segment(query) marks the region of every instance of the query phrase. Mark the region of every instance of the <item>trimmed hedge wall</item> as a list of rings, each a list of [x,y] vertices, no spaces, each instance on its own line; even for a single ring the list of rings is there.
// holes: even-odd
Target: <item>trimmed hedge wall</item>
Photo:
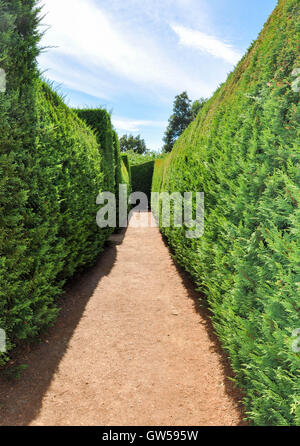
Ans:
[[[102,155],[102,165],[104,173],[104,180],[105,190],[116,193],[117,198],[119,193],[119,184],[127,184],[129,194],[131,190],[131,184],[130,165],[129,160],[124,158],[120,151],[120,146],[118,136],[115,130],[113,129],[109,113],[104,109],[74,109],[75,113],[92,129],[93,129],[97,137]]]
[[[129,159],[129,157],[125,154],[121,153],[121,158],[124,165],[127,171],[128,176],[129,180],[129,183],[131,186],[132,182],[131,165]],[[124,172],[125,174],[125,171]]]
[[[133,192],[143,192],[147,195],[149,204],[150,204],[151,194],[152,180],[154,168],[154,161],[150,161],[145,163],[137,165],[131,166],[132,186]]]
[[[25,0],[0,1],[0,68],[5,70],[7,83],[5,92],[0,92],[0,314],[0,328],[6,330],[8,351],[21,341],[37,335],[40,331],[54,322],[58,313],[57,300],[62,293],[62,288],[67,278],[73,275],[76,270],[92,263],[102,250],[109,231],[100,229],[96,224],[96,214],[99,208],[96,204],[96,196],[103,190],[116,190],[116,171],[121,172],[124,167],[117,156],[118,146],[107,112],[98,112],[98,133],[94,131],[73,111],[69,109],[51,87],[40,80],[36,64],[37,48],[39,37],[37,30],[39,10],[35,8],[35,1]],[[8,360],[7,354],[0,353],[0,366]]]
[[[130,180],[130,174],[125,164],[123,159],[121,159],[121,180],[120,184],[127,184],[128,189],[128,195],[130,195],[132,188]]]
[[[131,193],[131,189],[130,168],[127,162],[128,169],[126,166],[123,158],[120,151],[120,146],[118,137],[116,132],[114,131],[113,135],[114,139],[115,154],[116,164],[116,197],[120,198],[119,197],[119,185],[122,184],[122,185],[127,184],[127,191],[128,197]],[[117,198],[117,221],[119,221],[119,201]],[[129,204],[128,209],[129,211]]]
[[[293,330],[300,328],[300,158],[299,93],[292,88],[293,70],[300,67],[299,51],[300,33],[299,0],[281,0],[256,41],[228,79],[205,105],[196,119],[178,140],[171,154],[164,159],[156,161],[152,191],[205,191],[205,233],[201,239],[186,239],[184,228],[162,228],[179,261],[193,277],[198,288],[205,293],[214,315],[214,325],[231,359],[237,382],[246,393],[245,402],[249,417],[256,425],[300,425],[300,355],[292,350]]]
[[[36,212],[31,203],[34,186],[34,166],[36,153],[33,149],[37,137],[36,86],[38,75],[35,59],[38,54],[39,35],[36,31],[38,20],[38,10],[34,9],[35,1],[0,1],[0,67],[6,74],[6,91],[0,92],[0,328],[5,329],[7,333],[7,349],[11,348],[16,339],[22,339],[37,332],[37,326],[46,324],[53,319],[56,313],[51,304],[52,296],[46,299],[38,293],[32,292],[36,278],[34,274],[34,260],[31,254],[31,248],[39,244],[37,232],[32,229],[38,219]],[[6,356],[0,353],[0,366],[4,363]]]
[[[116,193],[118,194],[119,192],[118,187],[119,189],[119,184],[126,184],[127,186],[128,196],[131,192],[131,188],[130,165],[130,164],[127,158],[127,161],[125,165],[125,159],[122,155],[120,151],[120,146],[118,136],[115,130],[113,135],[114,137],[115,156],[116,162]]]
[[[47,192],[48,216],[45,216],[44,221],[53,218],[58,222],[57,218],[61,217],[58,234],[64,245],[62,251],[66,259],[64,268],[61,273],[63,277],[70,277],[78,267],[90,264],[101,251],[106,237],[105,231],[99,229],[95,222],[97,212],[96,197],[105,186],[105,175],[102,167],[103,157],[97,139],[89,127],[71,110],[66,106],[56,93],[52,91],[46,84],[42,84],[38,96],[39,127],[38,132],[38,148],[43,160],[41,167],[37,166],[43,176],[43,182],[38,185],[37,190],[40,197],[42,186]],[[49,206],[51,189],[53,192],[53,199],[54,207]]]
[[[115,192],[116,188],[116,171],[118,154],[117,153],[118,148],[115,144],[115,134],[113,130],[109,113],[104,109],[73,109],[79,117],[88,124],[88,126],[94,130],[98,140],[102,154],[102,167],[105,174],[105,183],[106,191]]]
[[[163,191],[162,190],[162,185],[164,177],[165,168],[167,163],[166,162],[167,156],[164,158],[157,159],[154,163],[154,166],[152,179],[152,183],[151,190],[157,192]]]

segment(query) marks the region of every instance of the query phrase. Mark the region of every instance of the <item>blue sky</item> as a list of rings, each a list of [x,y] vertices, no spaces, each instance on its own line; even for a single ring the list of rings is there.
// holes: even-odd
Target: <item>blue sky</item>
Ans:
[[[226,77],[256,37],[277,3],[276,0],[71,0],[43,0],[45,18],[42,23],[49,26],[41,45],[50,47],[39,56],[39,64],[46,77],[60,85],[59,89],[65,96],[69,106],[105,106],[112,114],[113,123],[119,135],[128,134],[141,134],[149,149],[158,151],[162,145],[162,138],[171,112],[174,96],[186,90],[190,98],[209,97]]]

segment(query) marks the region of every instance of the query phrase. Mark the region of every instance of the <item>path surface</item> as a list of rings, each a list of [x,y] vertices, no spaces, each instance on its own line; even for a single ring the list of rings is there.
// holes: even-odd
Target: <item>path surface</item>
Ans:
[[[0,383],[0,424],[5,425],[182,425],[241,425],[242,415],[237,403],[239,396],[225,376],[229,371],[205,312],[197,308],[195,292],[185,275],[176,267],[157,228],[129,228],[111,243],[94,268],[75,280],[68,287],[60,318],[44,342],[33,347],[21,359],[29,365],[20,380]]]

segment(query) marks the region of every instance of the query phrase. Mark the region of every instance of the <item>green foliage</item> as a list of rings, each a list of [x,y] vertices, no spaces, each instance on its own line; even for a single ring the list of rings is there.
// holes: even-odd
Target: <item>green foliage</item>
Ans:
[[[194,120],[206,101],[204,98],[192,102],[185,91],[175,97],[173,108],[173,114],[170,116],[168,126],[165,133],[163,140],[164,141],[163,152],[171,152],[175,142],[192,121]]]
[[[54,321],[58,312],[56,302],[61,293],[65,280],[81,267],[91,264],[102,249],[107,235],[96,226],[95,218],[97,211],[95,200],[103,185],[104,176],[101,167],[101,157],[97,140],[91,131],[63,102],[45,83],[35,81],[35,103],[31,105],[30,110],[35,109],[34,129],[36,137],[27,153],[22,170],[7,173],[3,185],[9,188],[11,195],[16,196],[17,190],[9,185],[24,179],[24,190],[21,196],[20,208],[15,210],[14,220],[5,212],[1,213],[1,233],[6,234],[6,238],[1,247],[1,297],[0,324],[6,331],[9,342],[8,349],[21,340],[34,336]],[[6,201],[1,196],[1,205],[3,210]],[[17,156],[12,148],[9,156]]]
[[[99,144],[96,137],[87,125],[79,119],[77,115],[65,105],[58,95],[45,84],[41,84],[38,94],[38,110],[39,116],[38,139],[38,147],[41,158],[41,167],[35,160],[37,172],[44,172],[36,187],[37,200],[39,201],[38,209],[44,212],[41,217],[41,221],[47,222],[43,237],[46,243],[52,242],[51,256],[46,264],[55,263],[55,267],[61,271],[59,277],[65,278],[72,276],[79,267],[92,263],[95,258],[101,251],[107,234],[98,228],[95,222],[95,218],[98,208],[96,204],[96,197],[106,186],[103,164],[102,160],[103,154],[99,149]]]
[[[201,98],[198,100],[196,100],[192,103],[191,108],[192,119],[194,120],[195,119],[207,100],[208,99]]]
[[[100,147],[102,155],[102,166],[105,176],[105,191],[115,192],[116,185],[115,181],[116,175],[115,171],[117,163],[115,157],[116,156],[114,144],[115,137],[113,128],[111,122],[110,114],[104,109],[99,108],[91,109],[74,109],[77,115],[84,121],[95,131]]]
[[[129,197],[131,190],[131,179],[130,172],[129,161],[126,155],[120,153],[120,149],[118,137],[116,132],[114,131],[113,135],[114,135],[115,158],[116,162],[116,197],[120,198],[119,197],[119,184],[127,185],[127,193]],[[119,214],[119,200],[117,200],[117,217]],[[124,160],[126,156],[126,161]],[[129,205],[128,208],[129,211]]]
[[[144,154],[148,152],[144,139],[142,139],[140,135],[135,136],[131,135],[123,135],[120,139],[120,148],[121,152],[124,152],[131,151],[138,154]]]
[[[99,144],[102,157],[102,161],[101,165],[104,173],[104,191],[115,193],[117,198],[119,186],[116,182],[120,173],[120,158],[120,148],[118,143],[116,134],[112,126],[110,114],[104,109],[99,108],[91,109],[85,108],[87,109],[74,109],[79,118],[86,122],[90,128],[94,130]],[[113,228],[106,228],[103,230],[107,238],[113,232]],[[118,208],[118,202],[117,204],[117,210]]]
[[[188,96],[186,91],[175,97],[173,108],[173,114],[170,116],[168,125],[163,139],[164,143],[163,150],[165,152],[171,152],[172,149],[175,142],[182,133],[188,126],[192,120],[191,105],[191,101]]]
[[[152,181],[154,166],[154,161],[149,161],[142,164],[136,165],[131,167],[132,181],[132,186],[133,192],[143,192],[147,195],[149,204],[150,200]]]
[[[121,159],[126,169],[129,180],[129,181],[130,186],[132,182],[131,169],[131,164],[129,160],[129,158],[127,154],[122,153],[121,155]]]
[[[101,251],[108,234],[106,230],[100,230],[96,224],[96,198],[100,191],[115,188],[116,172],[115,156],[118,149],[116,137],[113,145],[113,132],[108,114],[103,111],[99,112],[101,123],[95,132],[77,116],[49,86],[40,80],[36,64],[39,38],[37,31],[39,9],[34,8],[35,2],[30,0],[0,1],[0,67],[6,71],[7,85],[6,92],[0,92],[0,327],[6,331],[8,351],[21,341],[34,336],[54,322],[58,313],[57,302],[66,279],[73,275],[75,271],[92,263]],[[8,355],[0,354],[0,366],[8,360]],[[100,150],[99,139],[105,148]]]
[[[117,131],[113,131],[113,143],[114,151],[115,171],[115,187],[116,195],[118,192],[119,184],[122,184],[123,174],[122,167],[123,169],[124,164],[122,159],[121,158],[120,148],[118,136],[116,132]],[[127,175],[128,176],[128,180],[129,180],[129,176]]]
[[[153,176],[152,181],[152,186],[151,188],[153,192],[160,192],[164,189],[162,189],[162,184],[163,182],[165,169],[167,165],[167,158],[166,156],[163,158],[157,159],[154,164]]]
[[[228,351],[236,376],[237,383],[245,390],[245,402],[249,417],[256,425],[297,425],[300,421],[300,356],[292,350],[292,331],[300,327],[300,231],[300,124],[299,94],[291,88],[293,69],[300,67],[299,50],[300,35],[299,20],[300,3],[296,0],[281,0],[259,37],[228,79],[205,104],[195,120],[177,141],[172,152],[163,160],[156,160],[152,191],[205,191],[205,233],[201,239],[186,239],[184,228],[162,228],[179,261],[193,277],[198,288],[205,292],[214,316],[214,324],[224,347]]]
[[[43,310],[39,315],[39,304],[37,296],[32,296],[32,303],[23,301],[24,294],[28,296],[31,292],[29,282],[33,282],[30,254],[32,240],[35,236],[30,229],[31,221],[35,215],[30,202],[33,159],[35,155],[33,148],[36,138],[36,131],[35,86],[38,76],[35,59],[38,54],[38,43],[40,39],[36,30],[38,22],[38,10],[34,7],[35,1],[22,1],[13,0],[9,2],[0,0],[0,67],[6,72],[6,92],[0,92],[0,327],[8,331],[8,350],[12,347],[15,338],[25,337],[28,323],[28,332],[34,331],[32,319],[33,307],[37,308],[37,320],[42,316]],[[7,359],[5,355],[0,354],[0,366]],[[9,335],[13,332],[17,334],[13,337]],[[50,310],[49,319],[53,318]]]
[[[130,174],[123,159],[121,159],[121,183],[119,184],[127,184],[128,188],[128,196],[131,192],[131,185]]]
[[[144,154],[139,154],[130,150],[126,152],[126,154],[129,159],[130,165],[133,166],[146,163],[146,162],[150,161],[154,161],[166,155],[159,154],[156,152],[150,151]]]

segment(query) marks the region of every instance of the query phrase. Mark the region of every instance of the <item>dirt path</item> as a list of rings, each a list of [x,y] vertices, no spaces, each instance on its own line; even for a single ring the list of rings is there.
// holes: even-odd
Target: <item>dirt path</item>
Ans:
[[[58,322],[44,342],[35,346],[21,358],[29,365],[20,380],[0,383],[0,425],[107,425],[239,425],[242,419],[241,409],[237,404],[239,396],[225,375],[230,373],[204,310],[197,309],[195,292],[185,275],[176,267],[157,228],[129,228],[108,247],[96,266],[69,285]]]

